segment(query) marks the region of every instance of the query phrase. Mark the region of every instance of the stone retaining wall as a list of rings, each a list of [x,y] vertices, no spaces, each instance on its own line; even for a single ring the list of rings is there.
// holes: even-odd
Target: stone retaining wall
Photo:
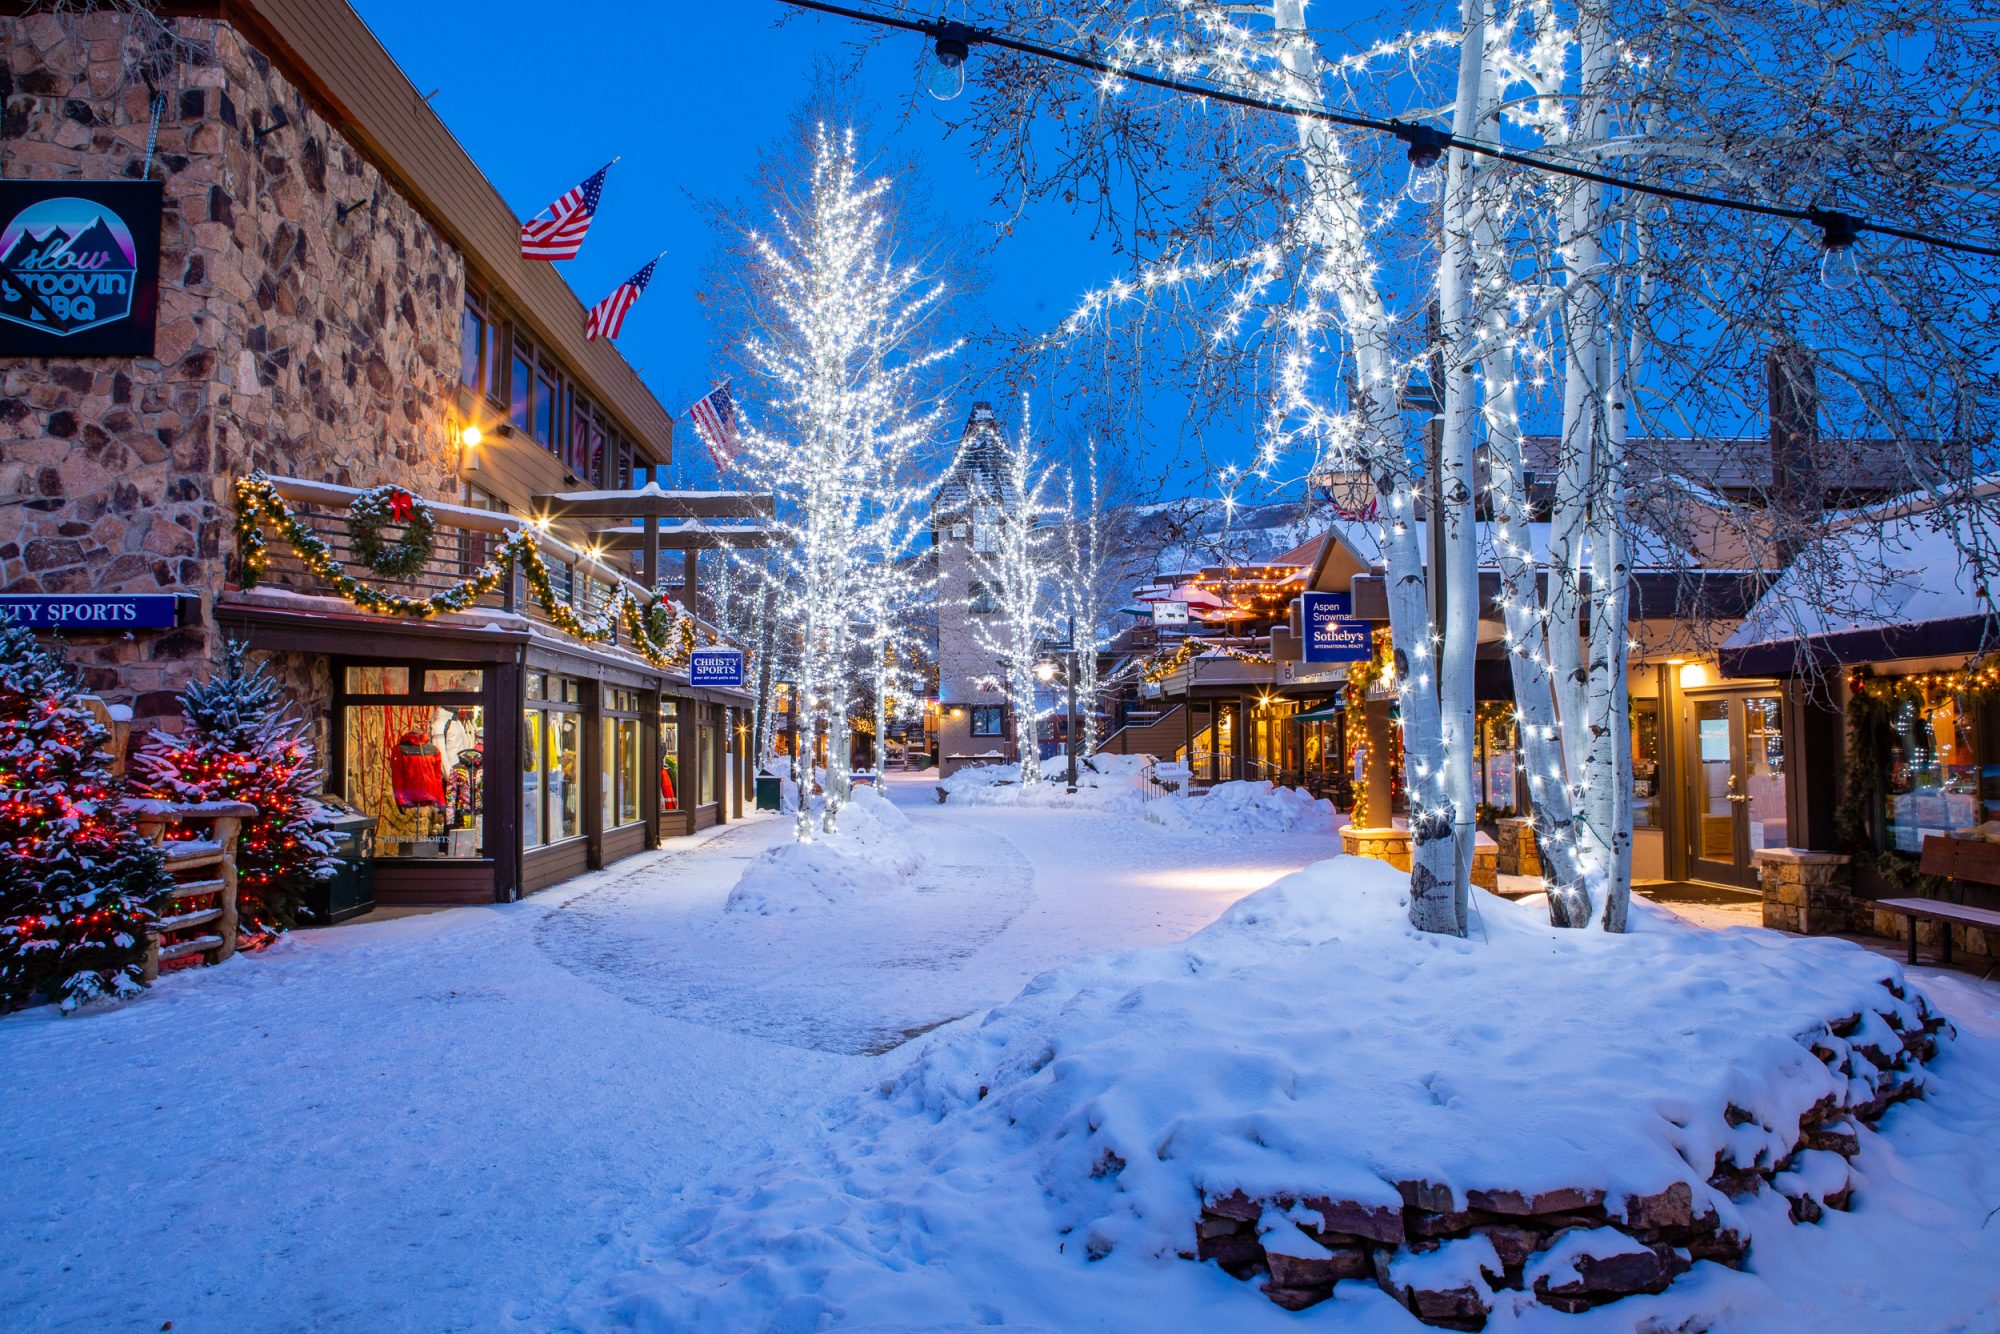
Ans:
[[[1763,925],[1806,935],[1835,934],[1851,930],[1854,916],[1849,869],[1851,858],[1846,855],[1787,848],[1758,850],[1753,856],[1763,897]]]
[[[1412,866],[1411,839],[1408,830],[1400,828],[1356,828],[1350,825],[1341,829],[1342,852],[1348,855],[1361,856],[1384,861],[1402,871],[1408,872]]]
[[[1922,1022],[1907,1029],[1890,998],[1906,999],[1901,987],[1886,981],[1882,1008],[1837,1019],[1799,1040],[1828,1067],[1846,1076],[1847,1101],[1838,1105],[1832,1095],[1801,1118],[1791,1151],[1780,1160],[1739,1163],[1722,1152],[1702,1177],[1691,1176],[1653,1195],[1613,1199],[1595,1185],[1530,1194],[1491,1185],[1470,1187],[1415,1179],[1397,1182],[1402,1207],[1310,1196],[1251,1199],[1238,1190],[1203,1199],[1191,1259],[1214,1262],[1240,1280],[1262,1275],[1264,1296],[1292,1310],[1337,1297],[1342,1281],[1373,1282],[1430,1325],[1475,1331],[1485,1324],[1494,1290],[1532,1291],[1541,1303],[1572,1314],[1640,1293],[1657,1293],[1701,1259],[1741,1268],[1751,1240],[1724,1224],[1699,1183],[1733,1199],[1772,1189],[1787,1198],[1793,1223],[1815,1222],[1826,1209],[1846,1210],[1856,1189],[1848,1163],[1858,1151],[1861,1131],[1895,1104],[1924,1092],[1923,1063],[1934,1057],[1942,1021],[1918,992],[1912,999]],[[1402,1261],[1450,1246],[1473,1248],[1483,1282],[1441,1288],[1409,1279]],[[1537,1273],[1537,1261],[1559,1242],[1582,1249],[1578,1263]],[[1723,1114],[1730,1126],[1755,1122],[1754,1114],[1732,1105]],[[1894,1032],[1898,1040],[1887,1048],[1862,1039],[1864,1033]],[[1280,1215],[1295,1229],[1267,1226]],[[1318,1224],[1297,1222],[1302,1214],[1318,1216]]]
[[[1505,817],[1496,821],[1497,870],[1499,874],[1538,877],[1543,873],[1531,817]]]

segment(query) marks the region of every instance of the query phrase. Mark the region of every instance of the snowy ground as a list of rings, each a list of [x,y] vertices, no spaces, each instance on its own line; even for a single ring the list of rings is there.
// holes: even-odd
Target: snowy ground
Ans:
[[[904,892],[829,913],[724,911],[743,870],[789,835],[789,820],[757,819],[509,906],[455,910],[300,935],[264,955],[169,978],[138,1004],[66,1021],[44,1011],[0,1019],[0,1139],[10,1152],[0,1220],[0,1329],[193,1331],[689,1328],[673,1286],[706,1279],[688,1242],[728,1210],[810,1211],[812,1197],[780,1196],[854,1148],[855,1112],[1049,968],[1111,949],[1182,941],[1247,894],[1337,848],[1330,832],[1186,833],[1125,814],[1026,807],[935,807],[930,781],[891,782],[925,858]],[[2000,1167],[2000,988],[1922,968],[1914,972],[1960,1033],[1935,1065],[1930,1099],[1893,1110],[1861,1151],[1856,1211],[1759,1239],[1750,1273],[1693,1273],[1664,1298],[1633,1299],[1580,1318],[1540,1312],[1509,1325],[1568,1331],[1700,1329],[2000,1330]],[[973,1255],[916,1230],[885,1247],[903,1260],[859,1286],[850,1272],[837,1315],[776,1288],[744,1303],[767,1326],[1102,1328],[1420,1329],[1379,1293],[1287,1315],[1212,1267],[1177,1261],[1094,1265],[1050,1250]],[[815,1271],[818,1241],[805,1228],[771,1254],[788,1283]],[[857,1227],[909,1229],[911,1214],[887,1210]],[[861,1166],[891,1178],[908,1164]]]
[[[999,1003],[1048,966],[1106,949],[1182,939],[1248,892],[1338,847],[1331,834],[1266,834],[1239,840],[1175,836],[1136,819],[1067,811],[936,808],[929,781],[891,784],[929,857],[920,893],[880,913],[859,906],[833,934],[825,918],[725,915],[722,905],[750,859],[789,835],[789,822],[768,817],[728,827],[702,844],[634,859],[518,904],[455,910],[301,934],[270,952],[166,979],[138,1004],[67,1020],[44,1010],[0,1020],[0,1139],[9,1153],[0,1216],[0,1329],[199,1331],[545,1329],[639,1260],[680,1218],[763,1159],[799,1148],[831,1114],[906,1065],[915,1046],[866,1055],[904,1036]]]

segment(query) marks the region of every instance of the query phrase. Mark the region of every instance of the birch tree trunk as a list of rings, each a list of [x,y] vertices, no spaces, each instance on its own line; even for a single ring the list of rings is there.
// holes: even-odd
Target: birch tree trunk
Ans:
[[[1432,672],[1424,558],[1413,525],[1416,496],[1403,457],[1392,322],[1372,279],[1373,259],[1359,211],[1360,195],[1340,148],[1323,121],[1295,119],[1308,183],[1308,206],[1325,273],[1331,279],[1354,350],[1359,394],[1354,406],[1361,423],[1360,462],[1373,480],[1385,513],[1381,532],[1387,577],[1387,593],[1402,720],[1412,851],[1410,914],[1413,925],[1422,931],[1462,935],[1466,927],[1458,912],[1453,807],[1445,767],[1441,715]],[[1319,101],[1319,68],[1306,27],[1303,0],[1272,0],[1272,20],[1281,37],[1281,60],[1287,95],[1309,104]]]

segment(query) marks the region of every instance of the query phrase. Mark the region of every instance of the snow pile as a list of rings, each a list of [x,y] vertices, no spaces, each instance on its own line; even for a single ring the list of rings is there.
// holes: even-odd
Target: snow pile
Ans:
[[[1020,786],[1018,764],[969,765],[940,780],[938,785],[957,805],[995,805],[1077,809],[1137,809],[1148,760],[1145,756],[1099,755],[1079,764],[1077,793],[1067,791],[1067,758],[1060,754],[1041,761],[1042,783],[1031,787]]]
[[[836,909],[859,898],[904,888],[924,870],[924,858],[915,846],[910,819],[873,787],[859,786],[838,813],[836,834],[821,834],[811,843],[788,842],[766,850],[747,868],[725,903],[726,912],[765,915]]]
[[[1145,803],[1141,809],[1146,819],[1177,832],[1232,836],[1295,830],[1310,833],[1333,833],[1344,823],[1328,800],[1316,799],[1301,789],[1277,786],[1267,781],[1238,781],[1215,784],[1204,793],[1171,795]]]
[[[1475,890],[1479,930],[1470,941],[1415,933],[1406,920],[1406,876],[1376,861],[1342,857],[1316,864],[1242,900],[1183,944],[1103,954],[1045,973],[976,1028],[940,1041],[801,1161],[780,1162],[696,1219],[656,1268],[616,1284],[611,1319],[656,1328],[960,1327],[987,1322],[1128,1328],[1138,1310],[1178,1310],[1190,1325],[1232,1317],[1239,1325],[1283,1314],[1210,1266],[1190,1263],[1205,1202],[1245,1198],[1268,1243],[1308,1265],[1332,1263],[1300,1226],[1336,1202],[1381,1268],[1367,1281],[1341,1283],[1332,1306],[1369,1329],[1404,1327],[1406,1285],[1462,1280],[1480,1301],[1506,1229],[1453,1242],[1435,1260],[1398,1250],[1406,1221],[1572,1210],[1580,1221],[1546,1227],[1506,1263],[1545,1284],[1619,1265],[1626,1240],[1560,1230],[1672,1210],[1744,1239],[1791,1225],[1780,1198],[1714,1188],[1721,1166],[1770,1171],[1814,1124],[1865,1142],[1874,1132],[1826,1112],[1922,1087],[1923,1068],[1889,1069],[1930,1020],[1896,963],[1839,940],[1790,938],[1758,929],[1706,932],[1637,903],[1630,935],[1554,930],[1536,913]],[[1679,1289],[1620,1310],[1619,1328],[1659,1310],[1689,1315],[1690,1299]],[[1713,1293],[1727,1270],[1699,1263],[1688,1284]],[[1534,1293],[1501,1293],[1496,1317],[1533,1308]]]

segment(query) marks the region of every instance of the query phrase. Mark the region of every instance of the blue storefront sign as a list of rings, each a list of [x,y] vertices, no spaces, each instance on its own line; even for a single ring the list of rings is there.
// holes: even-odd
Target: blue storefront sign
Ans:
[[[61,629],[83,631],[115,631],[172,628],[179,623],[177,594],[91,594],[87,595],[34,595],[0,596],[0,619],[39,629]]]
[[[1303,660],[1312,663],[1362,662],[1369,658],[1371,649],[1369,624],[1351,616],[1351,595],[1346,593],[1309,592],[1302,595],[1302,615],[1304,632]]]
[[[743,653],[738,649],[712,647],[695,649],[690,658],[690,684],[700,686],[740,688],[743,682]]]

